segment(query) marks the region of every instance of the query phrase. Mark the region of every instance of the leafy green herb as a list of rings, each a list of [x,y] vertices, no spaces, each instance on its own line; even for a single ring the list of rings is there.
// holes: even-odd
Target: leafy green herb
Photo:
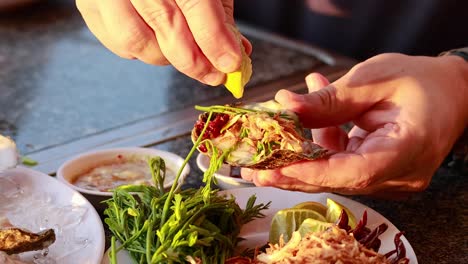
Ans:
[[[219,153],[214,146],[207,144],[213,153],[209,169],[204,174],[204,188],[181,190],[178,184],[183,169],[203,139],[201,135],[187,156],[178,172],[174,182],[169,191],[164,190],[165,165],[164,160],[158,157],[149,158],[148,164],[151,168],[152,176],[155,186],[137,185],[127,185],[116,188],[111,199],[107,200],[107,208],[104,213],[107,217],[105,221],[114,236],[111,245],[111,252],[109,256],[112,263],[116,263],[116,253],[124,248],[128,251],[136,263],[185,263],[189,260],[199,260],[203,263],[224,263],[224,260],[232,255],[237,244],[241,240],[238,236],[242,225],[256,218],[265,216],[260,212],[268,207],[270,203],[255,205],[256,196],[251,196],[244,210],[239,207],[233,196],[229,197],[218,195],[218,191],[212,187],[214,173],[219,169],[229,152]],[[210,112],[206,124],[200,134],[204,133],[214,112]],[[122,243],[116,248],[116,238]]]

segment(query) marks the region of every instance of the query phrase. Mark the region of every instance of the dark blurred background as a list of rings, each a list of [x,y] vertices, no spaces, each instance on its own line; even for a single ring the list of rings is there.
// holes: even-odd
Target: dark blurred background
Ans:
[[[468,1],[464,0],[235,0],[235,16],[239,20],[282,35],[307,42],[361,60],[383,52],[399,52],[414,55],[436,55],[441,52],[450,49],[468,46]]]

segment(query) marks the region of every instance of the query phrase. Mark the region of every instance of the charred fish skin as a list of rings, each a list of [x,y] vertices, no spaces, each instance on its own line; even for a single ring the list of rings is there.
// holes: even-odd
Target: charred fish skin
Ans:
[[[23,230],[19,228],[9,228],[5,229],[0,229],[0,251],[3,251],[8,254],[18,254],[24,252],[32,251],[41,250],[48,247],[55,242],[56,237],[53,229],[48,229],[38,233],[34,233]]]

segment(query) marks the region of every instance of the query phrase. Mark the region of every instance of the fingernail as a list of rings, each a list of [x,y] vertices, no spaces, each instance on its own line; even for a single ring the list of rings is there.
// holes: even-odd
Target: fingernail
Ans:
[[[222,80],[223,80],[224,74],[223,74],[219,72],[211,72],[207,74],[203,77],[203,79],[204,83],[215,86],[221,84]]]
[[[234,71],[237,70],[238,66],[236,62],[236,57],[229,53],[226,53],[217,59],[217,65],[218,69],[225,73],[229,73]]]

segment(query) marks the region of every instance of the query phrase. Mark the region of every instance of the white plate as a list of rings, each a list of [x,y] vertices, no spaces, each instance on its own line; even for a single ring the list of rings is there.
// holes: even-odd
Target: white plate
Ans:
[[[238,204],[243,208],[250,196],[255,194],[257,198],[257,203],[266,203],[271,201],[270,209],[264,211],[266,217],[261,219],[257,219],[245,225],[241,231],[241,237],[247,239],[239,245],[241,251],[245,247],[252,248],[263,245],[268,241],[270,223],[273,216],[277,211],[285,208],[289,208],[301,202],[308,201],[316,201],[325,205],[328,197],[342,204],[351,210],[358,219],[366,209],[368,217],[368,222],[367,226],[372,229],[383,223],[388,224],[388,229],[379,237],[382,242],[379,253],[387,253],[395,248],[393,241],[395,234],[400,232],[391,222],[374,210],[350,199],[340,196],[328,193],[311,194],[307,193],[287,191],[269,187],[254,187],[252,188],[246,188],[226,190],[220,193],[230,194],[234,195]],[[410,264],[418,264],[417,259],[414,251],[410,244],[404,236],[401,237],[406,249],[406,254]],[[125,251],[120,251],[117,255],[118,264],[132,264],[131,259]],[[102,264],[109,264],[108,258],[104,256]]]
[[[251,182],[247,181],[240,178],[235,178],[230,176],[230,166],[224,163],[221,167],[214,175],[217,181],[217,185],[219,188],[224,190],[241,188],[248,187],[252,187],[255,185]],[[205,172],[209,166],[210,162],[209,157],[200,153],[199,153],[196,161],[198,166],[202,172]]]
[[[308,201],[315,201],[326,205],[326,199],[330,198],[342,204],[351,210],[358,220],[366,209],[368,220],[367,226],[372,229],[383,223],[388,224],[388,229],[379,237],[382,242],[379,253],[386,253],[396,248],[393,241],[395,234],[400,232],[392,223],[383,216],[374,210],[350,199],[340,196],[328,193],[320,193],[316,194],[288,191],[270,187],[258,187],[254,188],[248,188],[229,190],[223,192],[234,195],[238,204],[243,208],[250,196],[255,194],[257,197],[257,203],[266,203],[271,201],[270,208],[264,212],[267,217],[255,220],[247,224],[242,228],[240,236],[247,239],[238,246],[245,248],[245,247],[254,248],[255,246],[262,245],[268,240],[270,223],[274,214],[279,210],[291,207],[301,202]],[[413,249],[405,237],[401,237],[406,249],[406,252],[411,264],[417,264],[417,259]]]
[[[101,262],[105,244],[105,238],[103,226],[100,218],[93,206],[79,193],[48,175],[26,168],[19,167],[0,174],[0,218],[7,218],[9,222],[15,226],[23,228],[36,232],[49,228],[54,228],[56,236],[56,241],[49,248],[48,256],[58,264],[97,264]],[[21,260],[32,261],[34,254],[39,254],[38,251],[20,254]]]

